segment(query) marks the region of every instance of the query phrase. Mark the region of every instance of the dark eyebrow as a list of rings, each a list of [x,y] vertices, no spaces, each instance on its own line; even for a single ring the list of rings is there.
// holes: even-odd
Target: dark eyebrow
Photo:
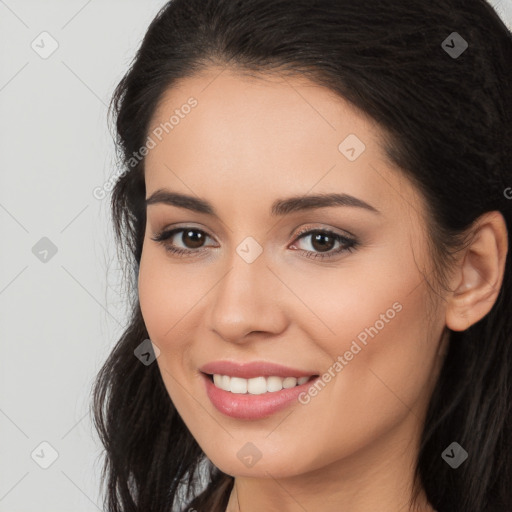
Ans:
[[[364,201],[353,196],[346,194],[330,193],[332,194],[325,194],[298,196],[276,200],[272,205],[271,212],[272,216],[280,216],[303,210],[308,210],[327,207],[340,206],[344,206],[355,207],[365,209],[374,213],[381,214],[378,210]],[[146,205],[161,203],[191,210],[200,213],[211,215],[219,217],[214,208],[210,203],[203,199],[163,189],[158,189],[145,201]]]

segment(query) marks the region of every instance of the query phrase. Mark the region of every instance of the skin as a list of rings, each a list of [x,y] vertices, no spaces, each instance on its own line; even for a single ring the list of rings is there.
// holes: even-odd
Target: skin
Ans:
[[[495,301],[503,278],[508,234],[500,213],[490,212],[476,222],[474,242],[462,252],[450,277],[450,292],[434,297],[422,274],[432,278],[432,263],[427,248],[425,206],[421,195],[401,172],[388,161],[382,147],[382,133],[376,124],[332,92],[302,78],[271,74],[248,78],[233,70],[212,67],[175,85],[164,94],[149,129],[164,122],[193,95],[199,102],[146,156],[146,198],[161,187],[208,200],[218,212],[220,218],[161,203],[149,205],[139,276],[140,305],[150,338],[160,351],[157,363],[169,395],[196,441],[215,465],[236,479],[227,512],[322,510],[328,512],[406,511],[413,486],[412,475],[426,409],[446,351],[447,329],[464,330],[488,313]],[[210,403],[198,370],[204,363],[224,359],[242,362],[263,360],[324,374],[360,334],[397,302],[403,307],[307,405],[297,403],[262,420],[240,420],[223,415]],[[278,218],[270,215],[272,201],[297,195],[334,192],[351,194],[378,209],[378,214],[360,208],[341,206],[295,212]],[[324,260],[306,258],[304,253],[323,254],[311,235],[299,239],[296,235],[303,227],[332,230],[360,241],[355,249]],[[200,255],[174,256],[151,238],[165,228],[191,227],[207,233],[202,244],[179,233],[166,242],[180,248],[207,248]],[[355,134],[367,146],[357,159],[350,162],[337,148],[348,134]],[[235,248],[250,235],[264,251],[250,264],[240,257]],[[236,455],[248,441],[255,445],[263,457],[249,469]],[[418,510],[434,511],[421,491]],[[341,244],[334,242],[323,250],[333,253]]]

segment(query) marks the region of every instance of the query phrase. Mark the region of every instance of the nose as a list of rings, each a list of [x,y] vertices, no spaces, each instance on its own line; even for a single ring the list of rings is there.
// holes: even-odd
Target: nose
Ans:
[[[248,262],[234,250],[233,255],[229,259],[226,270],[218,283],[211,292],[207,318],[207,325],[209,329],[225,340],[238,343],[247,341],[249,333],[273,335],[278,334],[285,330],[287,324],[286,311],[286,293],[290,293],[278,278],[275,270],[269,267],[265,252],[261,253],[253,262]]]

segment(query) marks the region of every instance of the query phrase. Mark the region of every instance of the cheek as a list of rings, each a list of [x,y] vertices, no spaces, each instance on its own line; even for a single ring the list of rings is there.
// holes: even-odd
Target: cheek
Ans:
[[[176,266],[170,265],[165,254],[154,248],[144,248],[140,262],[138,282],[138,290],[140,306],[145,325],[150,338],[160,349],[160,355],[156,360],[165,386],[172,401],[178,409],[187,407],[186,396],[182,390],[182,384],[186,379],[186,368],[187,355],[190,345],[189,339],[191,330],[187,322],[193,306],[199,300],[198,293],[194,292],[188,279],[188,287],[186,277],[178,271]]]
[[[354,425],[371,422],[375,429],[409,412],[408,408],[424,398],[427,392],[426,385],[434,368],[438,332],[433,332],[426,313],[428,302],[428,288],[413,261],[404,261],[385,266],[374,264],[370,267],[343,272],[344,279],[326,279],[307,289],[308,307],[317,315],[313,321],[309,314],[300,325],[308,333],[308,337],[328,358],[329,362],[323,371],[334,375],[320,392],[330,402],[339,405],[328,409],[334,424],[342,415],[346,423],[346,411],[349,411]],[[319,408],[327,402],[315,398],[310,405],[316,400]],[[302,281],[302,294],[306,294],[306,282]]]
[[[166,350],[176,347],[176,343],[181,342],[185,343],[190,329],[186,329],[186,325],[189,318],[194,315],[194,310],[198,305],[208,289],[208,283],[198,278],[196,271],[193,276],[191,266],[187,269],[187,265],[172,265],[162,249],[149,247],[143,250],[140,264],[138,282],[138,290],[140,305],[145,324],[152,340],[158,344],[161,350]]]
[[[426,290],[421,286],[410,294],[411,287],[395,287],[391,295],[374,287],[374,294],[361,304],[346,304],[345,322],[338,321],[334,328],[340,333],[338,346],[329,346],[333,361],[341,355],[343,359],[343,367],[334,379],[329,398],[340,406],[332,410],[332,421],[350,411],[354,433],[364,424],[366,429],[376,435],[400,421],[414,409],[425,405],[429,392],[427,384],[434,369],[436,344],[425,317]]]

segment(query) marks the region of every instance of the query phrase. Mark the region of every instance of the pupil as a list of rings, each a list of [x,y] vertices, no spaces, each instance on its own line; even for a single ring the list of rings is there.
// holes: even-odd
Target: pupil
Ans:
[[[319,241],[319,240],[323,238],[328,238],[326,239],[330,240],[330,244],[328,243],[327,245],[331,245],[333,241],[333,238],[328,235],[323,234],[319,233],[320,234],[316,234],[313,238],[313,246],[314,246],[316,250],[315,243]],[[325,244],[320,244],[320,246],[318,249],[322,250],[327,250],[332,249],[332,247],[328,247],[326,248]]]
[[[202,240],[202,234],[197,231],[190,230],[188,231],[183,233],[183,236],[186,236],[187,238],[191,238],[192,240],[191,244],[185,244],[188,245],[192,245],[192,248],[197,248],[201,246]]]

